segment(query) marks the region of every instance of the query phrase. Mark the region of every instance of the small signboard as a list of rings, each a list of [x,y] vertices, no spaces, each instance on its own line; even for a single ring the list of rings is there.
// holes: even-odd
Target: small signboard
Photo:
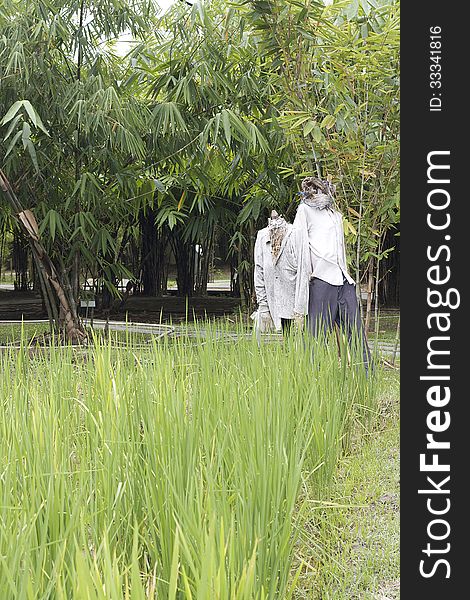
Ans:
[[[82,308],[93,308],[97,305],[96,304],[95,300],[83,299],[80,302],[81,309]]]

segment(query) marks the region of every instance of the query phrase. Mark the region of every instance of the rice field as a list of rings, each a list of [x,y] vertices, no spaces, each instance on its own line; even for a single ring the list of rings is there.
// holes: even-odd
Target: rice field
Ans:
[[[297,335],[258,346],[255,338],[222,339],[205,323],[203,337],[156,340],[143,350],[130,335],[124,348],[99,338],[85,351],[68,347],[11,349],[0,353],[0,598],[107,600],[179,599],[210,600],[287,599],[293,596],[297,580],[292,557],[304,511],[300,489],[307,482],[320,499],[325,494],[338,460],[358,433],[374,426],[380,368],[367,378],[354,353],[339,352],[335,343],[324,345]]]

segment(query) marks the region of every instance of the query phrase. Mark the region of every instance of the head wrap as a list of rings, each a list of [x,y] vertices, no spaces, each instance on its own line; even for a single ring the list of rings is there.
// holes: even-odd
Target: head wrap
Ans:
[[[282,242],[287,232],[288,228],[288,223],[283,217],[278,215],[277,217],[268,219],[268,228],[271,245],[271,250],[273,258],[277,258],[279,254]]]
[[[303,202],[309,206],[322,210],[326,208],[333,208],[334,198],[333,198],[336,188],[330,181],[314,177],[306,177],[301,184],[302,190],[300,193],[302,203]]]

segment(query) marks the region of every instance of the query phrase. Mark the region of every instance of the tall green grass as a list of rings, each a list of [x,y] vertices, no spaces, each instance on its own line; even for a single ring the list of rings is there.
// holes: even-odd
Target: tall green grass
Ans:
[[[153,343],[148,350],[138,349],[130,335],[125,349],[99,339],[85,352],[64,348],[10,350],[0,354],[0,599],[199,599],[289,599],[295,583],[291,568],[300,512],[299,491],[302,481],[308,478],[322,496],[339,456],[357,427],[369,427],[375,413],[375,376],[368,377],[344,353],[340,361],[335,344],[318,344],[312,361],[312,340],[294,335],[285,340],[257,345],[256,339],[223,340],[208,323],[197,339],[181,338]]]

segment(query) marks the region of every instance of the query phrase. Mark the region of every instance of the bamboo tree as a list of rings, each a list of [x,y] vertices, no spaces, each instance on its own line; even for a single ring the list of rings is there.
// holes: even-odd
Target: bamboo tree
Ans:
[[[115,224],[134,211],[132,204],[121,204],[121,198],[136,195],[146,147],[143,134],[147,126],[145,101],[131,96],[120,82],[129,66],[112,53],[112,40],[128,28],[137,36],[152,25],[148,18],[151,2],[143,1],[135,2],[102,0],[98,5],[82,1],[78,10],[66,1],[46,2],[8,2],[0,16],[4,36],[0,42],[0,75],[4,82],[0,96],[0,115],[6,136],[4,145],[0,144],[4,157],[4,170],[24,205],[34,210],[45,249],[62,281],[61,289],[66,292],[72,313],[76,314],[80,291],[81,274],[85,269],[101,273],[102,282],[111,286],[117,276],[129,275],[123,266],[115,262]]]

